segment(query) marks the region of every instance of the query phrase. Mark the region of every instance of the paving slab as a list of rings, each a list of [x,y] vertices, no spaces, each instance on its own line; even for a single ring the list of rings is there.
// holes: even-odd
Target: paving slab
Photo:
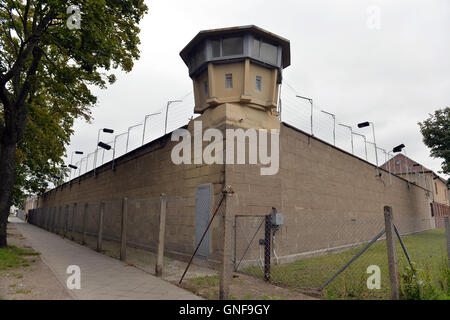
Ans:
[[[10,220],[30,243],[35,250],[41,253],[41,258],[53,272],[58,280],[67,288],[67,280],[70,275],[66,273],[68,266],[74,265],[80,267],[81,275],[81,289],[67,290],[74,299],[89,300],[100,300],[104,299],[125,300],[131,299],[138,300],[176,300],[181,299],[196,300],[203,299],[190,292],[127,264],[116,259],[109,257],[42,229],[24,222],[16,217],[10,217]]]

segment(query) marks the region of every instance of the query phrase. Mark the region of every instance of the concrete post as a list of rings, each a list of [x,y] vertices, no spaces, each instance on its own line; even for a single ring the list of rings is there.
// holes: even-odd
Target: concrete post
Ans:
[[[75,223],[77,208],[77,203],[74,203],[73,206],[72,213],[71,230],[71,239],[73,242],[74,238],[75,228]]]
[[[58,234],[58,220],[60,207],[56,207],[55,209],[54,216],[54,227],[53,232],[56,234]]]
[[[51,207],[47,209],[47,214],[45,228],[48,231],[50,231],[51,219],[52,208]]]
[[[67,234],[68,230],[69,216],[69,205],[66,205],[65,215],[64,222],[63,238],[65,238]]]
[[[393,219],[392,208],[388,206],[385,206],[384,209],[385,224],[386,236],[386,240],[388,259],[389,272],[390,280],[391,296],[391,300],[400,300],[400,286],[398,268],[397,258],[396,251],[396,243],[395,232],[393,223]]]
[[[120,260],[125,261],[126,259],[126,249],[127,237],[126,239],[127,233],[127,214],[128,204],[127,206],[128,201],[125,197],[122,202],[122,208],[121,229],[121,235],[120,256]]]
[[[82,245],[86,245],[87,243],[87,232],[88,214],[88,203],[86,203],[84,208],[83,223],[82,243]]]
[[[157,258],[156,262],[155,271],[156,276],[161,277],[163,272],[164,251],[165,231],[167,204],[167,198],[166,194],[161,194],[160,201],[160,206],[159,229],[159,233],[157,247]]]
[[[51,209],[47,208],[45,209],[45,213],[43,225],[42,227],[46,230],[48,230],[48,226],[49,210]]]
[[[56,234],[57,232],[57,220],[59,207],[55,207],[54,210],[53,219],[53,223],[52,232]]]
[[[53,214],[54,208],[49,208],[49,215],[47,223],[47,230],[50,232],[52,232],[52,224]]]
[[[99,222],[98,226],[97,241],[97,251],[100,252],[102,251],[102,246],[103,228],[104,210],[104,202],[101,202],[100,205]]]
[[[448,262],[448,266],[450,269],[450,218],[449,216],[445,216],[444,218],[445,224],[446,235],[447,245],[447,252]]]
[[[55,224],[56,212],[57,208],[55,208],[57,207],[53,208],[52,218],[51,231],[53,234],[55,231]]]
[[[59,206],[58,208],[56,220],[56,228],[55,232],[56,234],[60,235],[61,231],[62,210],[62,206]]]
[[[222,300],[229,300],[229,288],[232,276],[232,243],[233,219],[234,221],[232,203],[233,199],[233,191],[230,186],[226,186],[223,191],[223,195],[225,198],[225,205],[223,217],[224,236],[223,237],[223,252],[221,269],[220,276],[219,299]]]

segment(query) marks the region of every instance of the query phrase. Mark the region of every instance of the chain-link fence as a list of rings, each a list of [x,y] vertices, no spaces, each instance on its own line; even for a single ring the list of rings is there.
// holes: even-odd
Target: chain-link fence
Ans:
[[[399,271],[403,298],[408,299],[449,299],[450,295],[450,259],[449,252],[450,230],[446,230],[445,225],[439,225],[435,219],[422,219],[402,218],[395,221],[398,226],[398,230],[402,237],[403,242],[408,254],[411,264],[407,263],[407,258],[401,251],[401,247],[397,246],[397,250],[399,257]],[[411,232],[411,225],[416,225],[423,232]],[[427,230],[430,225],[433,228]]]
[[[237,272],[257,276],[279,286],[329,299],[389,299],[391,295],[391,283],[386,240],[386,227],[384,218],[313,218],[285,217],[277,222],[274,215],[262,216],[244,216],[235,216],[234,233],[235,231],[234,267]],[[448,294],[448,276],[445,228],[435,228],[435,219],[407,218],[394,219],[397,263],[400,279],[401,295],[405,298],[411,298],[411,285],[416,285],[417,289],[433,292],[435,298],[439,293]],[[413,274],[417,281],[411,284]]]
[[[389,229],[386,217],[374,218],[354,216],[330,217],[304,217],[272,213],[257,215],[231,215],[231,236],[222,233],[226,205],[219,206],[221,198],[207,200],[191,197],[166,197],[135,200],[120,200],[38,209],[30,212],[29,222],[122,260],[153,274],[158,263],[158,249],[161,239],[161,232],[165,233],[166,246],[175,252],[187,252],[182,262],[174,260],[167,263],[170,279],[177,283],[187,269],[187,262],[195,249],[195,257],[210,261],[225,259],[226,249],[222,247],[228,238],[230,261],[237,275],[228,282],[232,289],[230,294],[242,299],[250,292],[256,297],[262,298],[258,291],[279,292],[269,286],[275,286],[288,295],[292,292],[299,292],[326,299],[390,299],[394,293],[391,289],[397,290],[403,299],[427,299],[448,298],[450,273],[448,266],[449,230],[435,219],[394,217]],[[186,277],[194,280],[187,282],[187,286],[197,293],[210,297],[218,297],[219,277],[217,270],[202,268],[197,265],[191,265]],[[203,205],[208,209],[205,221],[195,221]],[[202,230],[196,235],[196,226],[204,222]],[[209,256],[209,250],[214,247],[214,255]],[[215,210],[218,215],[212,220]],[[445,222],[449,217],[441,217]],[[161,224],[162,214],[165,222]]]
[[[100,202],[92,202],[31,210],[29,222],[49,231],[116,258],[121,258],[121,243],[123,242],[126,248],[139,249],[156,252],[160,226],[159,222],[161,209],[161,197],[138,200],[128,200],[124,199]],[[131,255],[131,258],[140,259],[135,255]]]
[[[194,197],[164,196],[142,199],[122,199],[99,202],[77,203],[69,205],[30,210],[28,222],[51,232],[112,257],[122,260],[151,274],[156,274],[156,264],[164,265],[164,272],[163,277],[169,280],[179,280],[187,265],[187,260],[200,239],[195,237],[195,229],[202,229],[195,222],[196,208],[201,203]],[[209,230],[207,240],[203,245],[205,251],[199,251],[196,257],[203,259],[212,259],[221,260],[216,256],[209,256],[213,232]],[[216,271],[202,266],[195,265],[190,268],[187,278],[198,276],[216,274]],[[209,208],[217,205],[217,200],[212,197],[207,204],[202,202],[207,211],[205,217],[209,217]],[[164,251],[171,253],[164,257]],[[162,253],[158,259],[158,252]],[[209,219],[203,227],[207,226]],[[168,257],[172,256],[180,260]]]

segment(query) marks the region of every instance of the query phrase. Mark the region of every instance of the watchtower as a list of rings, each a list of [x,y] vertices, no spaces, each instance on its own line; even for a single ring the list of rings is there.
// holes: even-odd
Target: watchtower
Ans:
[[[237,120],[250,119],[245,126],[252,127],[278,127],[273,122],[277,117],[277,105],[279,85],[282,81],[282,75],[283,69],[290,65],[290,44],[288,40],[252,25],[202,31],[198,33],[180,53],[181,57],[189,68],[189,75],[193,81],[195,101],[195,112],[202,114],[220,105],[227,104],[226,111],[228,120]]]

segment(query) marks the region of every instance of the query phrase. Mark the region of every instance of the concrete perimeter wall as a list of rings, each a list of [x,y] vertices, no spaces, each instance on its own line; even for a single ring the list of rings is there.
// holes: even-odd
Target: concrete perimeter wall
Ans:
[[[159,222],[159,197],[164,192],[168,197],[168,206],[166,220],[166,254],[187,260],[194,250],[195,238],[196,189],[199,185],[212,184],[213,197],[212,202],[214,206],[223,187],[224,165],[218,165],[195,164],[189,165],[175,165],[171,160],[171,150],[177,142],[171,142],[170,134],[145,145],[117,159],[114,172],[111,161],[96,169],[96,175],[91,171],[74,180],[44,194],[39,199],[38,208],[56,208],[70,206],[69,225],[71,225],[73,206],[76,202],[75,230],[81,231],[84,206],[88,202],[88,233],[95,233],[98,220],[99,202],[105,202],[104,238],[116,240],[120,239],[121,199],[125,197],[129,198],[128,205],[128,231],[127,240],[130,245],[151,249],[155,247],[157,236],[157,226]],[[211,260],[216,261],[220,260],[218,249],[222,246],[220,232],[214,231],[221,228],[219,219],[212,225],[213,231],[211,235]],[[146,228],[148,221],[154,221],[155,226]],[[192,124],[187,129],[193,132]]]
[[[431,198],[426,197],[426,190],[407,181],[380,169],[381,177],[377,177],[375,166],[333,146],[287,125],[282,124],[280,130],[280,170],[276,176],[260,176],[260,166],[238,165],[226,165],[226,183],[232,185],[236,195],[234,213],[238,215],[258,215],[269,214],[273,206],[279,212],[284,214],[284,224],[276,233],[276,252],[280,261],[292,261],[309,253],[345,247],[357,243],[370,240],[384,228],[383,206],[391,206],[400,232],[404,234],[427,230],[435,227],[430,208]],[[242,232],[237,232],[237,257],[248,245],[242,234],[249,238],[253,235],[257,223],[249,223],[249,227]],[[238,231],[247,220],[242,216]],[[264,236],[260,230],[257,239]],[[253,221],[249,216],[248,221]]]
[[[169,196],[166,235],[166,253],[185,258],[193,252],[195,241],[196,188],[200,185],[209,183],[213,185],[212,211],[219,198],[223,184],[231,185],[234,191],[232,212],[236,215],[266,215],[274,207],[285,215],[285,223],[277,232],[277,255],[292,260],[306,252],[357,243],[368,239],[380,231],[373,221],[383,222],[383,206],[391,205],[395,217],[401,225],[401,232],[415,232],[435,227],[430,218],[430,202],[423,188],[408,183],[404,179],[394,176],[390,177],[383,169],[381,178],[376,176],[376,167],[352,155],[281,123],[280,134],[280,171],[274,176],[260,176],[260,165],[176,165],[172,163],[170,153],[176,142],[170,142],[170,135],[163,137],[129,153],[116,160],[116,171],[111,170],[111,162],[97,169],[97,176],[90,171],[79,179],[48,192],[39,198],[38,207],[45,208],[72,206],[76,202],[80,211],[86,203],[97,203],[101,201],[118,201],[124,197],[133,200],[158,198],[162,192]],[[128,240],[132,244],[153,249],[153,237],[148,235],[149,229],[141,227],[139,222],[146,219],[146,212],[137,201],[129,214]],[[223,242],[223,220],[219,218],[213,222],[211,233],[211,261],[220,262]],[[118,229],[120,220],[105,221],[105,234],[112,238],[119,238]],[[336,222],[342,222],[340,233],[330,237],[330,229],[341,225]],[[358,232],[352,232],[350,224],[358,221]],[[192,120],[187,128],[193,132]],[[246,244],[240,239],[237,245]],[[75,223],[80,228],[81,220]],[[249,229],[247,236],[252,236]],[[140,239],[148,239],[145,243]]]

